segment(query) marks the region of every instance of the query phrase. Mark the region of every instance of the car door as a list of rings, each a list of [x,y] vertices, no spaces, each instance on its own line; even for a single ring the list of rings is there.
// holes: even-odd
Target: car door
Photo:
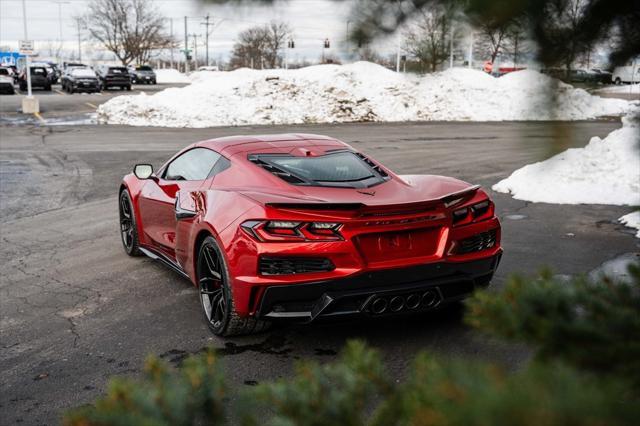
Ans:
[[[172,160],[167,166],[163,168],[155,179],[149,179],[142,189],[139,198],[140,211],[145,235],[155,248],[171,258],[175,260],[176,227],[175,208],[176,193],[180,190],[196,190],[209,185],[210,173],[221,155],[207,148],[196,147],[181,154]]]

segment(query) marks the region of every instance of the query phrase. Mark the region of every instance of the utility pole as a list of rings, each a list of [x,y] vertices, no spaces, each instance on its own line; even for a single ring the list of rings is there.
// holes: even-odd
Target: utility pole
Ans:
[[[470,34],[469,57],[469,61],[468,68],[472,69],[473,67],[473,55],[474,39],[474,35],[472,31]]]
[[[170,58],[171,67],[173,70],[174,66],[174,43],[173,39],[174,39],[173,19],[174,18],[170,18],[170,31],[171,39]]]
[[[451,23],[450,30],[450,41],[449,46],[450,50],[449,67],[450,68],[454,67],[453,66],[453,37],[454,33],[453,28],[453,23]]]
[[[52,2],[58,4],[58,8],[59,40],[58,38],[59,48],[57,58],[59,64],[62,60],[61,56],[62,44],[63,44],[62,39],[62,15],[61,11],[63,3],[64,4],[69,4],[69,1],[63,1],[57,0]]]
[[[208,13],[205,18],[205,22],[200,24],[205,26],[205,47],[206,51],[205,56],[206,66],[210,66],[209,57],[209,37],[210,33],[209,29],[210,25],[212,27],[216,25],[212,22],[210,24],[210,17]]]
[[[189,57],[188,36],[188,18],[186,15],[184,18],[184,43],[185,65],[185,73],[189,73]]]
[[[351,21],[349,20],[347,20],[346,25],[346,32],[345,43],[347,47],[347,52],[349,49],[349,40],[349,28]]]

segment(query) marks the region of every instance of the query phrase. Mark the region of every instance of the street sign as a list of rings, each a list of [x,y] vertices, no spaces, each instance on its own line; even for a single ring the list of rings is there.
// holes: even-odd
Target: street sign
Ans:
[[[33,55],[34,53],[34,44],[33,40],[20,40],[19,43],[19,50],[20,54],[25,55]]]

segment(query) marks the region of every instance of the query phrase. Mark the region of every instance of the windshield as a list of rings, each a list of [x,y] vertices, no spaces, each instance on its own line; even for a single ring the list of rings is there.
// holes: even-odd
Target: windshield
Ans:
[[[47,75],[47,72],[45,68],[36,68],[32,67],[30,70],[31,75]]]
[[[152,68],[148,66],[140,66],[136,68],[138,71],[152,71]]]
[[[76,77],[95,77],[95,75],[94,71],[90,69],[85,69],[80,68],[76,69],[73,69],[71,72],[72,75]]]
[[[127,73],[127,72],[126,68],[109,68],[108,70],[108,74],[123,74]]]
[[[9,75],[9,73],[8,69],[4,68],[0,68],[0,75]]]
[[[354,153],[349,151],[341,151],[314,157],[302,157],[278,155],[259,155],[250,156],[250,160],[276,175],[294,184],[304,185],[325,186],[356,187],[368,187],[382,182],[387,175],[379,172]]]

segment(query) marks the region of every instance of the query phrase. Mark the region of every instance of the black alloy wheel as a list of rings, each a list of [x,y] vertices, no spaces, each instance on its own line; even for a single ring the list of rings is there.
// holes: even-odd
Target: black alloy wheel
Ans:
[[[204,318],[211,331],[218,336],[228,336],[255,333],[266,330],[271,325],[267,322],[249,316],[241,317],[235,311],[230,285],[230,278],[224,257],[215,239],[210,236],[205,239],[200,247],[197,262],[197,272],[200,301]]]
[[[137,231],[134,212],[133,210],[131,201],[127,190],[126,189],[120,192],[119,204],[120,231],[122,243],[126,253],[131,256],[136,256],[141,254],[139,248]]]

